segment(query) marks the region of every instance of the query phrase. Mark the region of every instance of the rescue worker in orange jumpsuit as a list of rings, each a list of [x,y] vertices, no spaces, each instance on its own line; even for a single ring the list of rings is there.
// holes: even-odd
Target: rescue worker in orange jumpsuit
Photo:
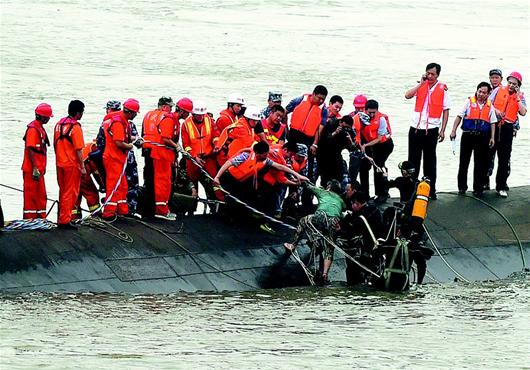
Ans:
[[[253,106],[249,106],[245,111],[244,116],[240,118],[237,122],[225,128],[221,133],[215,147],[215,151],[227,151],[227,158],[230,158],[237,154],[240,150],[251,147],[254,141],[266,141],[266,139],[261,121],[261,115],[259,109]]]
[[[68,116],[60,119],[56,125],[54,131],[54,145],[56,157],[57,175],[59,190],[59,211],[57,224],[59,228],[77,228],[77,225],[72,223],[72,210],[76,203],[80,189],[81,176],[86,174],[82,154],[82,150],[84,147],[83,131],[79,122],[83,115],[85,106],[84,103],[78,100],[73,100],[69,103],[68,110]]]
[[[124,216],[128,215],[127,192],[128,188],[125,174],[125,170],[127,162],[128,152],[134,148],[131,142],[131,136],[129,120],[133,120],[140,111],[139,102],[135,99],[127,99],[123,104],[123,110],[112,115],[102,123],[105,134],[105,148],[103,154],[103,163],[105,168],[106,178],[106,197],[102,215],[103,219],[111,219],[117,216],[116,214]]]
[[[214,151],[215,144],[218,141],[219,133],[212,118],[207,113],[207,107],[201,102],[196,102],[191,116],[187,117],[183,124],[181,132],[183,149],[189,153],[200,166],[213,178],[217,172],[217,162]],[[198,166],[193,163],[190,159],[186,159],[186,167],[187,175],[197,188],[199,179],[206,190],[208,198],[213,199],[214,197],[213,189],[209,181],[207,183],[205,177],[201,172]]]
[[[142,155],[145,159],[143,174],[144,180],[144,186],[146,194],[146,201],[147,205],[145,208],[151,216],[154,211],[154,196],[155,192],[154,187],[154,179],[155,175],[154,170],[154,160],[152,156],[153,148],[160,144],[160,133],[159,129],[161,121],[165,119],[172,119],[172,108],[174,105],[172,98],[163,96],[159,100],[157,109],[147,112],[143,119],[142,126],[142,136],[145,141],[143,145]]]
[[[44,175],[46,171],[47,155],[47,146],[50,145],[48,137],[43,125],[49,122],[50,118],[53,117],[51,105],[45,103],[40,103],[35,110],[35,119],[27,125],[26,132],[23,139],[25,141],[24,158],[22,166],[24,184],[23,185],[24,196],[23,219],[45,218],[47,198]]]
[[[80,190],[76,204],[72,211],[72,219],[80,219],[82,216],[81,206],[82,198],[85,197],[88,207],[90,213],[98,209],[100,205],[99,200],[99,193],[97,188],[92,179],[91,175],[94,174],[94,177],[98,179],[98,183],[101,181],[96,164],[91,159],[89,154],[97,150],[96,140],[86,143],[82,151],[83,159],[86,171],[86,174],[82,175],[81,178]]]

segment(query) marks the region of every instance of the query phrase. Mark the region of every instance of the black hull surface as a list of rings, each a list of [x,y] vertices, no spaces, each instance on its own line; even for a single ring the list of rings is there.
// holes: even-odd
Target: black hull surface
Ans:
[[[39,292],[100,292],[157,294],[162,293],[208,291],[238,291],[310,285],[304,271],[284,249],[283,242],[291,239],[292,231],[285,229],[273,235],[262,232],[255,226],[229,223],[212,216],[195,216],[185,218],[180,222],[151,221],[144,223],[128,219],[115,221],[114,225],[125,234],[120,235],[113,229],[102,230],[84,226],[78,230],[28,231],[0,232],[0,293]],[[491,192],[483,199],[488,205],[475,199],[450,193],[440,194],[437,201],[431,202],[426,227],[439,251],[428,262],[428,273],[426,281],[449,282],[455,280],[477,281],[502,279],[523,269],[523,259],[530,260],[530,216],[528,211],[530,186],[511,189],[509,199],[499,199]],[[345,260],[337,253],[330,279],[336,282],[345,282]],[[305,261],[309,257],[307,248],[301,247],[300,254]],[[516,232],[511,232],[510,223]],[[508,223],[497,211],[508,219]],[[129,236],[133,242],[125,241]]]

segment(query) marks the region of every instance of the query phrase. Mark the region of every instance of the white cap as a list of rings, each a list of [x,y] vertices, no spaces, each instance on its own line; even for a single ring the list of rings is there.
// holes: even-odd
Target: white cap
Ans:
[[[227,99],[227,103],[233,103],[243,105],[245,104],[244,98],[239,94],[230,94]]]
[[[204,115],[207,114],[207,107],[205,103],[201,101],[196,101],[198,102],[194,102],[193,107],[192,114],[200,115]]]
[[[258,121],[262,119],[262,117],[261,112],[259,108],[255,106],[248,106],[245,111],[244,116],[245,117],[248,119],[254,120]]]

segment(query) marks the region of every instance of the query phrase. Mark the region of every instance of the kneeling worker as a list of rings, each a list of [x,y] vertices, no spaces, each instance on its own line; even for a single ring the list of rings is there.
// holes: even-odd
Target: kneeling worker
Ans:
[[[226,162],[219,170],[214,179],[214,184],[217,185],[223,184],[228,190],[241,200],[246,202],[251,201],[255,198],[258,182],[258,174],[264,172],[269,168],[273,168],[291,174],[298,182],[309,180],[288,167],[272,161],[268,156],[269,152],[269,146],[266,141],[261,141],[253,145],[252,150],[248,149],[243,150]]]

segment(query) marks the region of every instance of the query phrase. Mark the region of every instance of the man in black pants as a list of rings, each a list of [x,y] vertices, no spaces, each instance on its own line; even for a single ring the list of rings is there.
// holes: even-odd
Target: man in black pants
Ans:
[[[391,136],[391,131],[388,116],[378,111],[379,105],[377,101],[373,100],[368,100],[365,107],[366,112],[370,118],[370,123],[362,128],[361,133],[361,150],[373,159],[376,166],[382,169],[385,168],[385,163],[389,156],[393,151],[394,145]],[[382,172],[378,172],[374,167],[374,186],[376,196],[375,203],[384,203],[389,197],[387,190],[385,186]],[[372,166],[368,160],[364,159],[361,164],[360,175],[361,188],[364,193],[369,194],[369,171]]]
[[[449,99],[446,85],[437,80],[441,70],[441,66],[436,63],[431,63],[426,66],[426,72],[422,75],[421,80],[417,85],[409,90],[405,94],[405,98],[410,99],[416,97],[413,119],[409,132],[408,149],[408,160],[414,164],[416,175],[419,175],[419,168],[423,154],[423,175],[431,180],[431,186],[430,195],[431,199],[436,199],[436,147],[438,142],[443,142],[445,135],[445,131],[449,115]]]

